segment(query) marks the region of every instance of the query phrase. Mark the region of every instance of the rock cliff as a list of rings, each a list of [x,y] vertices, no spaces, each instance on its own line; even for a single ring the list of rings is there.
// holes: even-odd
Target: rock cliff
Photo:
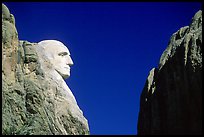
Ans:
[[[82,112],[78,106],[76,101],[71,91],[65,92],[65,88],[67,88],[64,81],[58,80],[57,76],[53,72],[53,77],[49,77],[47,74],[51,65],[47,62],[42,61],[43,56],[40,52],[38,48],[36,48],[37,43],[33,43],[26,41],[19,41],[18,34],[15,25],[15,19],[6,6],[2,3],[2,134],[7,135],[73,135],[80,135],[89,134],[89,130],[88,123]]]
[[[202,11],[198,11],[193,17],[190,25],[183,27],[171,36],[168,46],[161,56],[158,68],[153,68],[150,72],[140,97],[140,109],[137,128],[138,128],[138,135],[151,134],[202,134]]]

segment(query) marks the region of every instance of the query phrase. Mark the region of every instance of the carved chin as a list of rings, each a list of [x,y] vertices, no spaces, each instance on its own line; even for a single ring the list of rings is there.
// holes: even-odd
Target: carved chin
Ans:
[[[62,73],[61,71],[55,70],[63,77],[61,78],[66,79],[70,77],[70,74],[68,73]]]
[[[70,77],[70,75],[61,74],[61,76],[64,78],[62,79],[66,79]]]

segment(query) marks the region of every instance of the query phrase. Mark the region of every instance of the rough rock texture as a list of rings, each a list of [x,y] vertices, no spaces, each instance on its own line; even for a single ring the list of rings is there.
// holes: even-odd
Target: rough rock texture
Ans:
[[[23,135],[27,134],[42,135],[57,135],[80,134],[89,134],[89,130],[88,123],[82,112],[79,108],[75,99],[71,92],[71,91],[65,93],[63,88],[66,87],[64,81],[56,81],[56,78],[51,79],[51,78],[47,76],[47,71],[44,66],[50,66],[49,62],[47,62],[47,65],[43,64],[41,56],[36,48],[36,43],[31,43],[27,41],[19,41],[17,31],[15,25],[15,20],[13,15],[9,11],[7,7],[2,3],[2,134],[19,134]]]
[[[140,110],[138,120],[138,135],[151,134],[202,134],[202,11],[198,11],[192,19],[190,26],[183,27],[172,35],[168,46],[161,56],[158,68],[154,68],[151,70],[140,98]]]

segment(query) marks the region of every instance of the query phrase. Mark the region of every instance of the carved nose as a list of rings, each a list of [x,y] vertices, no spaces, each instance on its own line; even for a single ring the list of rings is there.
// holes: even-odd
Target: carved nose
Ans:
[[[72,57],[69,57],[67,63],[67,65],[72,66],[74,64],[72,59],[70,58]]]

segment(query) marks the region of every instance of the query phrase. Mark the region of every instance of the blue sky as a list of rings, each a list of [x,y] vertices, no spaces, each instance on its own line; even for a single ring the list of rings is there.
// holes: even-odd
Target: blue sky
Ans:
[[[92,2],[58,2],[39,2],[35,3],[31,2],[5,2],[4,4],[9,8],[11,13],[15,16],[17,30],[20,40],[27,40],[31,42],[38,42],[47,39],[55,39],[60,41],[67,45],[71,53],[74,64],[71,68],[71,77],[66,81],[75,96],[79,106],[88,120],[91,135],[127,135],[137,134],[137,122],[139,110],[139,105],[140,95],[149,72],[153,67],[157,67],[161,55],[165,49],[172,34],[182,27],[189,25],[193,16],[201,7],[201,3],[191,2],[167,2],[163,3],[155,2]]]

